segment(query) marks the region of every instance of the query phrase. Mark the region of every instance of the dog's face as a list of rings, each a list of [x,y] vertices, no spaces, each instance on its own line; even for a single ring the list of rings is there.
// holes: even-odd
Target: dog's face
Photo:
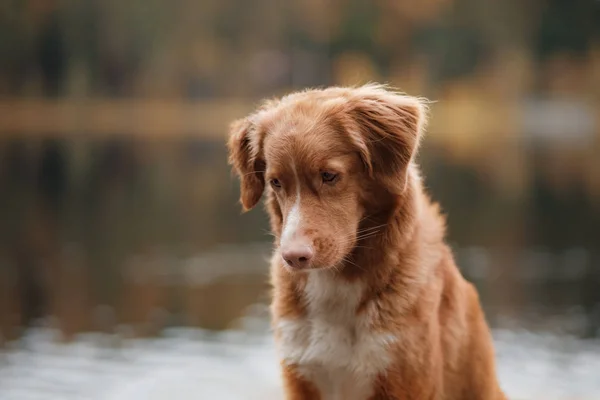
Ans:
[[[230,160],[241,179],[241,203],[246,210],[255,206],[267,186],[268,208],[283,265],[293,270],[306,270],[318,268],[336,268],[342,265],[361,237],[368,235],[370,228],[362,229],[363,223],[381,203],[402,195],[409,180],[409,165],[416,149],[423,122],[424,107],[418,99],[389,92],[378,86],[365,86],[353,89],[334,88],[296,93],[279,100],[266,103],[255,113],[233,124],[229,142]]]
[[[282,221],[282,228],[279,237],[279,249],[286,265],[295,269],[316,268],[337,265],[355,244],[358,225],[364,211],[361,204],[360,194],[362,190],[361,181],[364,177],[360,158],[341,132],[336,132],[334,128],[325,123],[314,124],[308,118],[278,125],[264,141],[264,156],[266,164],[265,180],[269,186]]]

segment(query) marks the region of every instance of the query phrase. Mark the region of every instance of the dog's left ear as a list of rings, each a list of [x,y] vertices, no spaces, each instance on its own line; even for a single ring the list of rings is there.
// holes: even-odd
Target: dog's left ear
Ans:
[[[406,189],[408,169],[417,151],[427,117],[427,109],[425,101],[415,97],[394,93],[379,87],[366,86],[358,89],[355,96],[350,102],[350,112],[356,128],[350,132],[359,149],[362,158],[371,176],[382,184],[390,193],[400,194]]]
[[[230,134],[228,142],[229,158],[229,162],[233,167],[234,172],[240,177],[241,195],[240,201],[245,212],[254,207],[258,202],[262,196],[265,185],[264,175],[265,165],[260,156],[261,140],[262,135],[257,130],[249,117],[232,122],[230,129]]]

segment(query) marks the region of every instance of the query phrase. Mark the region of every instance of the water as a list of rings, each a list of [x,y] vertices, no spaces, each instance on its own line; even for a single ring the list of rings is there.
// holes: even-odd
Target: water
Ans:
[[[175,328],[164,330],[162,337],[151,339],[128,339],[122,335],[91,334],[79,335],[76,341],[68,345],[56,343],[56,332],[50,329],[31,329],[19,342],[12,342],[1,356],[0,377],[0,400],[42,399],[46,400],[61,399],[117,400],[142,399],[154,400],[221,399],[282,399],[277,360],[272,339],[265,331],[265,322],[249,318],[243,322],[243,330],[231,330],[218,333],[196,329]],[[573,337],[513,330],[494,330],[500,381],[510,399],[521,400],[537,400],[600,399],[600,340],[581,340]]]

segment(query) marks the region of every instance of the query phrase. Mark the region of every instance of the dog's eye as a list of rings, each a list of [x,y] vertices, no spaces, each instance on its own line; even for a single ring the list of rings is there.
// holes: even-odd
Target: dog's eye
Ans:
[[[281,188],[281,182],[277,179],[271,179],[270,182],[271,186],[275,187],[276,188]]]
[[[330,172],[321,172],[322,181],[325,183],[330,183],[334,182],[338,175]]]

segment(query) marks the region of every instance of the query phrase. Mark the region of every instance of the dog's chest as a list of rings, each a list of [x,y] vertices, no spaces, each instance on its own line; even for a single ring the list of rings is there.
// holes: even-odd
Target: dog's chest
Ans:
[[[357,314],[356,310],[363,294],[363,288],[360,283],[347,283],[338,281],[325,271],[318,271],[309,275],[304,295],[307,305],[307,312],[305,317],[293,320],[283,319],[277,322],[279,352],[287,365],[295,365],[304,378],[309,380],[318,387],[324,400],[333,399],[365,399],[369,397],[374,379],[388,367],[390,361],[389,346],[396,340],[392,335],[372,330],[368,314]]]

